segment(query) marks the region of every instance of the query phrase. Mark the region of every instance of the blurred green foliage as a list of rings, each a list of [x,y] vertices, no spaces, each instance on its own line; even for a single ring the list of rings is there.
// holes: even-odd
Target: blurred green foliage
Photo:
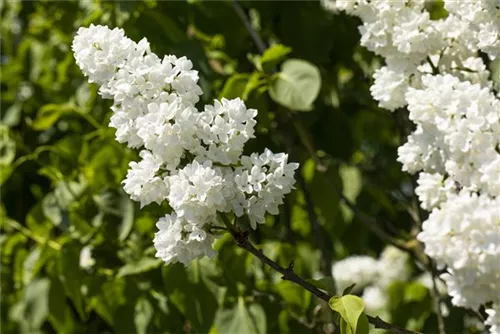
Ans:
[[[235,244],[228,234],[216,241],[217,259],[201,259],[184,268],[181,264],[165,266],[155,258],[152,244],[156,220],[169,209],[153,204],[141,210],[120,188],[130,161],[137,158],[136,153],[114,140],[114,130],[107,127],[111,103],[98,97],[96,87],[88,84],[75,64],[70,46],[77,28],[91,23],[123,27],[129,37],[137,41],[147,36],[155,53],[189,57],[199,72],[204,104],[220,97],[242,97],[250,107],[259,109],[257,135],[247,146],[248,152],[261,151],[266,147],[291,154],[291,160],[300,162],[303,179],[282,207],[281,213],[251,235],[253,239],[270,258],[285,266],[294,261],[294,271],[306,278],[329,277],[331,262],[351,254],[377,255],[384,246],[339,200],[333,185],[342,186],[345,196],[399,239],[411,238],[412,181],[396,161],[396,149],[404,139],[405,114],[380,111],[369,95],[371,75],[380,62],[358,45],[357,20],[328,13],[316,2],[238,2],[250,17],[252,26],[270,47],[262,56],[230,2],[200,1],[77,1],[1,1],[1,97],[2,117],[0,129],[1,238],[1,333],[76,332],[160,333],[306,333],[331,331],[332,311],[302,288],[285,281]],[[410,289],[403,284],[395,287],[393,318],[400,325],[433,331],[437,327],[427,291],[409,299],[402,299],[399,292]],[[80,266],[80,251],[85,246],[91,246],[95,264],[87,270]],[[311,210],[318,216],[319,230],[310,222]]]

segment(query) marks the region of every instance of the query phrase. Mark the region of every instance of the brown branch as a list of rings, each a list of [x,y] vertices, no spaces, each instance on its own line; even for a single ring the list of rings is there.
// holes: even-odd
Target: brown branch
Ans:
[[[244,25],[246,29],[254,41],[258,49],[261,54],[266,50],[266,46],[259,34],[254,30],[250,21],[245,13],[243,9],[240,5],[236,0],[232,0],[231,3],[233,8],[237,14]]]
[[[319,289],[296,274],[293,270],[293,262],[291,262],[287,268],[283,267],[268,257],[260,250],[255,247],[248,239],[248,233],[244,231],[239,231],[227,221],[227,218],[224,218],[226,226],[231,226],[230,231],[237,244],[240,248],[244,249],[259,259],[265,264],[282,275],[281,279],[292,282],[302,287],[324,301],[329,302],[332,296]],[[374,317],[367,315],[368,320],[375,328],[384,329],[395,334],[419,334],[421,333],[407,329],[386,322],[379,317]]]

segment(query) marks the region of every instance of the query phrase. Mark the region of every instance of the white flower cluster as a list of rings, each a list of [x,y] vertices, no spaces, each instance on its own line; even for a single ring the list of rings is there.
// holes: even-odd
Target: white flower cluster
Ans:
[[[448,274],[442,275],[448,286],[449,294],[453,297],[452,302],[456,305],[477,308],[486,301],[493,301],[497,303],[500,299],[500,196],[494,199],[487,195],[470,194],[467,190],[463,190],[458,194],[450,196],[449,200],[443,203],[439,209],[434,210],[423,224],[423,229],[418,238],[426,244],[426,253],[435,259],[439,264],[448,268]]]
[[[488,315],[488,317],[485,322],[486,325],[491,326],[490,328],[490,332],[493,333],[500,333],[500,309],[497,305],[495,308],[490,309],[486,309],[485,311]]]
[[[295,163],[288,163],[288,156],[282,153],[276,154],[267,149],[260,155],[242,156],[245,143],[254,136],[256,110],[247,108],[241,99],[216,101],[199,112],[196,106],[202,91],[198,84],[198,73],[192,69],[192,63],[184,57],[166,56],[162,59],[150,51],[149,43],[144,39],[137,43],[126,37],[122,29],[91,25],[87,28],[80,28],[75,36],[72,47],[77,64],[90,81],[99,85],[99,95],[113,100],[110,126],[116,128],[116,138],[130,147],[140,149],[141,161],[131,162],[127,176],[123,183],[126,192],[143,206],[155,202],[159,204],[167,200],[174,212],[160,219],[157,225],[159,231],[154,239],[157,255],[167,263],[180,262],[187,265],[192,259],[205,255],[214,256],[212,245],[214,237],[210,232],[212,227],[219,224],[218,213],[231,212],[238,217],[247,215],[253,229],[259,223],[264,223],[266,213],[276,214],[284,196],[293,189],[295,171],[299,165]]]
[[[338,294],[342,293],[344,289],[354,283],[356,284],[352,292],[357,293],[362,292],[362,296],[365,303],[366,310],[370,313],[374,313],[379,310],[386,308],[389,301],[387,292],[391,284],[396,281],[400,281],[405,282],[410,278],[409,255],[392,246],[387,246],[380,255],[378,259],[373,258],[369,256],[351,256],[343,260],[334,263],[332,267],[332,273]]]
[[[407,107],[410,119],[416,124],[416,129],[409,137],[407,143],[399,148],[398,155],[405,171],[419,174],[416,192],[424,209],[432,212],[418,237],[424,244],[426,253],[435,259],[441,268],[446,268],[448,273],[443,275],[454,305],[476,308],[487,303],[489,308],[487,324],[491,333],[500,333],[500,315],[497,311],[500,305],[500,102],[484,60],[492,61],[500,55],[500,2],[495,0],[460,1],[444,0],[445,17],[434,20],[426,9],[424,0],[376,0],[322,0],[325,8],[360,17],[363,23],[359,28],[361,35],[361,44],[385,59],[386,65],[375,73],[371,93],[381,107],[391,110]]]

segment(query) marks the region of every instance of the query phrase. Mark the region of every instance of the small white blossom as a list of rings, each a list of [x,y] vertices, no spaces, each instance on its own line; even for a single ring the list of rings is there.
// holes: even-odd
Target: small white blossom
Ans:
[[[87,245],[82,248],[80,252],[79,265],[81,268],[87,270],[91,268],[95,265],[95,260],[92,256],[92,247]]]

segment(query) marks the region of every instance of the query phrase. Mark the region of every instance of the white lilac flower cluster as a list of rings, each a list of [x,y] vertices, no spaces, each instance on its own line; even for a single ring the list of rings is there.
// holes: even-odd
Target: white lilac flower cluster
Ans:
[[[378,259],[368,256],[353,255],[333,264],[332,269],[332,275],[334,279],[336,288],[338,294],[342,293],[344,289],[354,283],[357,283],[351,292],[358,293],[362,292],[362,297],[365,303],[366,310],[370,313],[375,313],[387,307],[389,301],[387,293],[390,285],[396,281],[406,282],[410,277],[411,273],[409,265],[409,255],[392,246],[387,246],[380,255]]]
[[[444,0],[445,16],[434,20],[425,8],[426,0],[376,0],[322,0],[325,8],[335,11],[342,11],[361,18],[363,24],[359,27],[362,45],[385,59],[385,65],[375,73],[371,93],[380,106],[389,110],[407,107],[410,118],[417,127],[397,153],[404,170],[412,174],[419,173],[416,192],[423,208],[431,213],[418,237],[424,244],[426,253],[435,259],[438,265],[448,271],[443,277],[455,305],[473,308],[486,304],[491,334],[500,332],[500,222],[500,102],[485,62],[494,61],[500,54],[500,0],[461,1]]]
[[[159,230],[154,239],[157,255],[167,263],[179,262],[187,264],[196,257],[215,255],[212,245],[214,237],[210,232],[212,227],[220,224],[218,214],[231,212],[238,217],[246,215],[253,229],[258,223],[264,223],[266,213],[277,214],[279,205],[283,203],[283,197],[293,189],[295,171],[299,165],[295,163],[288,163],[288,156],[282,153],[276,154],[267,149],[261,154],[242,155],[245,143],[254,136],[256,110],[247,108],[241,99],[215,101],[213,105],[206,105],[201,112],[195,105],[203,91],[198,85],[198,72],[192,69],[192,63],[184,57],[166,56],[162,59],[152,52],[146,38],[137,43],[126,37],[122,29],[91,25],[87,28],[80,28],[75,36],[72,47],[77,64],[90,81],[99,85],[99,95],[113,100],[110,126],[116,128],[116,139],[132,148],[140,149],[140,162],[131,162],[127,176],[123,183],[125,191],[142,206],[167,201],[174,211],[160,219],[157,224]]]

